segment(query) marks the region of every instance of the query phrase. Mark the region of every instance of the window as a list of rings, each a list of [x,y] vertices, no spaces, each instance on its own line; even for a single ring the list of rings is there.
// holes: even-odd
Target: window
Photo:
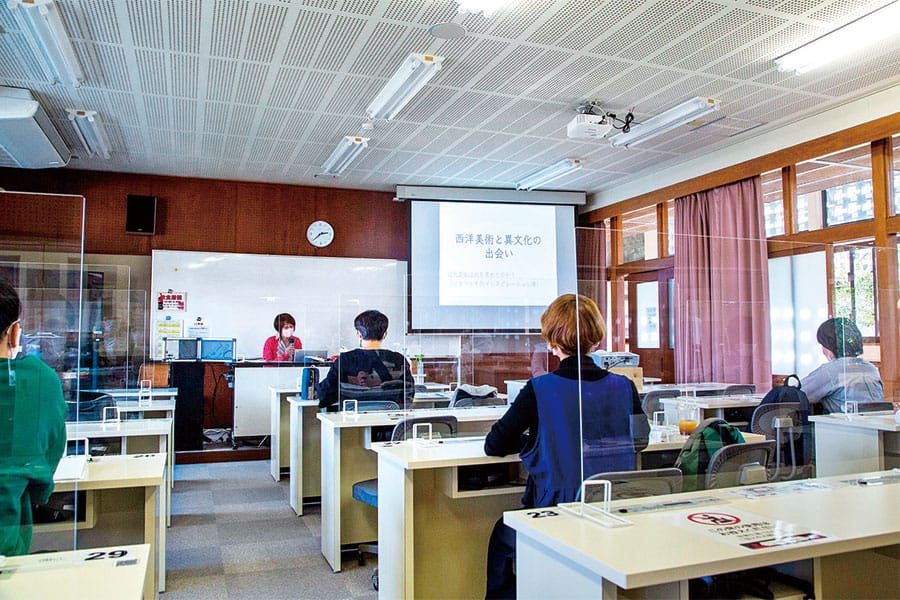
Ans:
[[[805,231],[872,218],[874,211],[871,178],[871,156],[869,143],[857,146],[797,164],[797,217],[798,231]]]
[[[651,206],[644,209],[625,214],[622,219],[623,251],[623,262],[626,263],[643,260],[659,258],[657,243],[657,231],[656,206]]]
[[[777,169],[760,175],[766,237],[781,235],[785,234],[784,221],[783,188],[781,169]]]
[[[835,248],[833,261],[834,277],[833,307],[835,316],[847,317],[855,322],[864,338],[878,338],[875,295],[874,246],[848,246]]]

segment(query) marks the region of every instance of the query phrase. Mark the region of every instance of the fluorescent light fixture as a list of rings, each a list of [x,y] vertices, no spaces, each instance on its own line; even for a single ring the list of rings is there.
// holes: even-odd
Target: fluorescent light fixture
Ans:
[[[500,8],[509,3],[510,0],[456,0],[458,4],[458,12],[463,12],[475,14],[482,13],[485,18],[491,18]]]
[[[409,55],[367,108],[366,113],[370,119],[392,120],[411,99],[440,69],[444,58],[439,56],[427,55],[413,53]]]
[[[529,175],[516,183],[516,190],[530,190],[544,186],[548,183],[582,168],[582,164],[579,159],[567,158],[559,161],[547,167]]]
[[[628,133],[621,132],[608,138],[612,147],[629,147],[643,142],[719,109],[715,99],[696,97],[631,127]]]
[[[110,146],[103,126],[97,115],[96,111],[72,109],[67,109],[68,118],[72,124],[79,139],[89,155],[109,159],[110,155]]]
[[[350,136],[344,136],[326,161],[322,164],[322,174],[326,174],[336,176],[342,173],[349,165],[368,145],[369,138]]]
[[[16,17],[21,28],[29,33],[26,37],[34,55],[43,57],[41,65],[48,80],[79,87],[85,81],[83,72],[57,8],[52,0],[10,0],[6,3]]]
[[[900,32],[900,1],[895,1],[834,30],[783,55],[774,60],[776,67],[780,71],[802,74],[873,44]]]

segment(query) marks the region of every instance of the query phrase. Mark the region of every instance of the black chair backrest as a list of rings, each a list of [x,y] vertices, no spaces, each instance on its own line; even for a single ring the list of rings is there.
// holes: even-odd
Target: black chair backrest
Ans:
[[[666,398],[676,398],[681,395],[681,391],[677,389],[668,389],[666,390],[653,390],[646,393],[641,400],[641,405],[644,412],[648,419],[652,421],[654,412],[662,411],[660,400]]]
[[[759,434],[765,435],[768,440],[775,439],[775,431],[774,420],[777,418],[790,418],[794,428],[793,439],[799,439],[802,432],[800,422],[800,403],[792,402],[783,402],[760,405],[754,411],[751,419],[750,428],[751,432]]]
[[[449,406],[455,408],[482,406],[501,406],[507,404],[507,399],[494,396],[492,397],[486,397],[482,398],[470,397],[457,398],[451,402]]]
[[[432,427],[432,435],[444,437],[448,437],[455,436],[458,431],[458,421],[456,417],[451,415],[433,415],[435,416],[417,417],[410,417],[402,420],[395,425],[391,437],[391,441],[402,441],[413,437],[415,426],[419,424],[430,423]],[[421,426],[419,431],[422,431]]]
[[[769,440],[761,442],[754,442],[724,446],[712,456],[706,473],[705,489],[732,487],[742,485],[741,478],[742,474],[746,468],[756,466],[765,469],[769,463],[770,457],[774,454],[775,442]]]
[[[756,391],[755,385],[751,384],[733,384],[727,386],[723,392],[723,396],[737,395],[752,394]]]
[[[369,401],[357,400],[357,412],[387,411],[396,410],[400,410],[400,406],[397,402],[386,400],[371,400]]]
[[[101,421],[103,418],[103,409],[106,407],[116,407],[115,399],[111,395],[103,393],[82,391],[79,394],[77,402],[67,401],[67,410],[66,421]]]
[[[609,480],[611,484],[611,494],[613,499],[633,498],[678,493],[682,491],[683,480],[681,471],[677,468],[661,468],[636,471],[629,471],[601,473],[590,476],[585,480]],[[588,487],[586,502],[594,502],[602,500],[602,486]]]

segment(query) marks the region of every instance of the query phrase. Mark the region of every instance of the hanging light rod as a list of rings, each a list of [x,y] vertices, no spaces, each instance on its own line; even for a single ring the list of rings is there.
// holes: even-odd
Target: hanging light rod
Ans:
[[[349,165],[368,145],[369,138],[358,137],[354,136],[344,136],[328,158],[322,165],[322,170],[321,175],[339,176]]]
[[[612,147],[629,147],[641,143],[684,124],[688,123],[718,109],[718,105],[715,99],[696,97],[635,125],[630,125],[627,132],[623,131],[608,138]]]
[[[444,57],[412,53],[408,56],[368,107],[366,111],[367,116],[371,119],[392,120],[441,68]]]
[[[27,32],[26,38],[34,56],[43,56],[43,61],[39,61],[48,81],[72,85],[77,88],[84,82],[85,77],[57,8],[52,0],[9,0],[8,6],[14,14],[22,30]]]
[[[894,1],[797,48],[775,59],[775,65],[779,71],[803,74],[840,58],[851,54],[900,32],[900,1]]]
[[[73,125],[79,139],[89,155],[109,160],[110,154],[110,146],[103,125],[95,111],[72,109],[66,109],[70,121]]]
[[[580,159],[568,158],[559,161],[545,168],[531,174],[516,183],[516,190],[529,190],[542,187],[550,182],[569,174],[582,168],[582,163]]]

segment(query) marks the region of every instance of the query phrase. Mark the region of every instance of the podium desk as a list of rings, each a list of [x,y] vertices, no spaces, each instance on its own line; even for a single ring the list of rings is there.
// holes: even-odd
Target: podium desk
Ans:
[[[452,415],[458,418],[460,434],[484,434],[507,410],[508,406],[447,409],[423,409],[394,412],[389,411],[362,413],[317,413],[321,428],[321,506],[322,552],[332,569],[337,573],[341,568],[341,546],[349,546],[377,539],[377,516],[375,509],[352,498],[352,485],[356,482],[377,477],[377,457],[370,451],[372,427],[394,426],[406,416]]]
[[[808,559],[813,559],[813,582],[816,598],[871,597],[886,598],[900,595],[897,547],[900,543],[900,485],[895,471],[856,476],[796,481],[612,502],[612,509],[632,524],[621,527],[606,527],[555,508],[504,513],[504,522],[516,530],[518,590],[519,599],[650,597],[688,598],[688,579]],[[674,502],[695,502],[696,506],[686,505],[670,506]],[[870,485],[857,485],[860,479],[870,479]],[[641,509],[656,504],[657,509]]]
[[[143,590],[149,562],[150,549],[148,544],[115,546],[103,548],[35,554],[22,556],[8,557],[0,570],[0,600],[16,600],[26,598],[58,598],[70,600],[137,600],[143,597]]]
[[[73,550],[73,530],[77,530],[75,550],[103,547],[118,543],[132,544],[138,541],[149,545],[150,552],[144,589],[144,599],[155,598],[158,591],[165,591],[165,565],[166,533],[165,520],[160,514],[166,504],[166,453],[106,456],[87,461],[83,479],[54,481],[54,492],[87,491],[87,512],[93,515],[89,522],[66,522],[35,525],[31,552],[46,550]],[[141,514],[140,525],[135,527],[135,514]]]
[[[900,467],[900,425],[896,422],[893,414],[879,413],[865,413],[849,416],[839,413],[812,416],[808,419],[814,424],[816,459],[816,472],[818,476],[838,475]]]
[[[174,470],[174,453],[171,441],[172,425],[171,419],[162,418],[158,419],[132,419],[124,421],[90,421],[66,423],[67,440],[72,441],[83,437],[89,440],[115,438],[120,440],[122,454],[129,454],[129,445],[131,454],[137,453],[156,452],[165,453],[170,488],[173,484]],[[171,494],[167,494],[166,515],[166,524],[171,526]]]

